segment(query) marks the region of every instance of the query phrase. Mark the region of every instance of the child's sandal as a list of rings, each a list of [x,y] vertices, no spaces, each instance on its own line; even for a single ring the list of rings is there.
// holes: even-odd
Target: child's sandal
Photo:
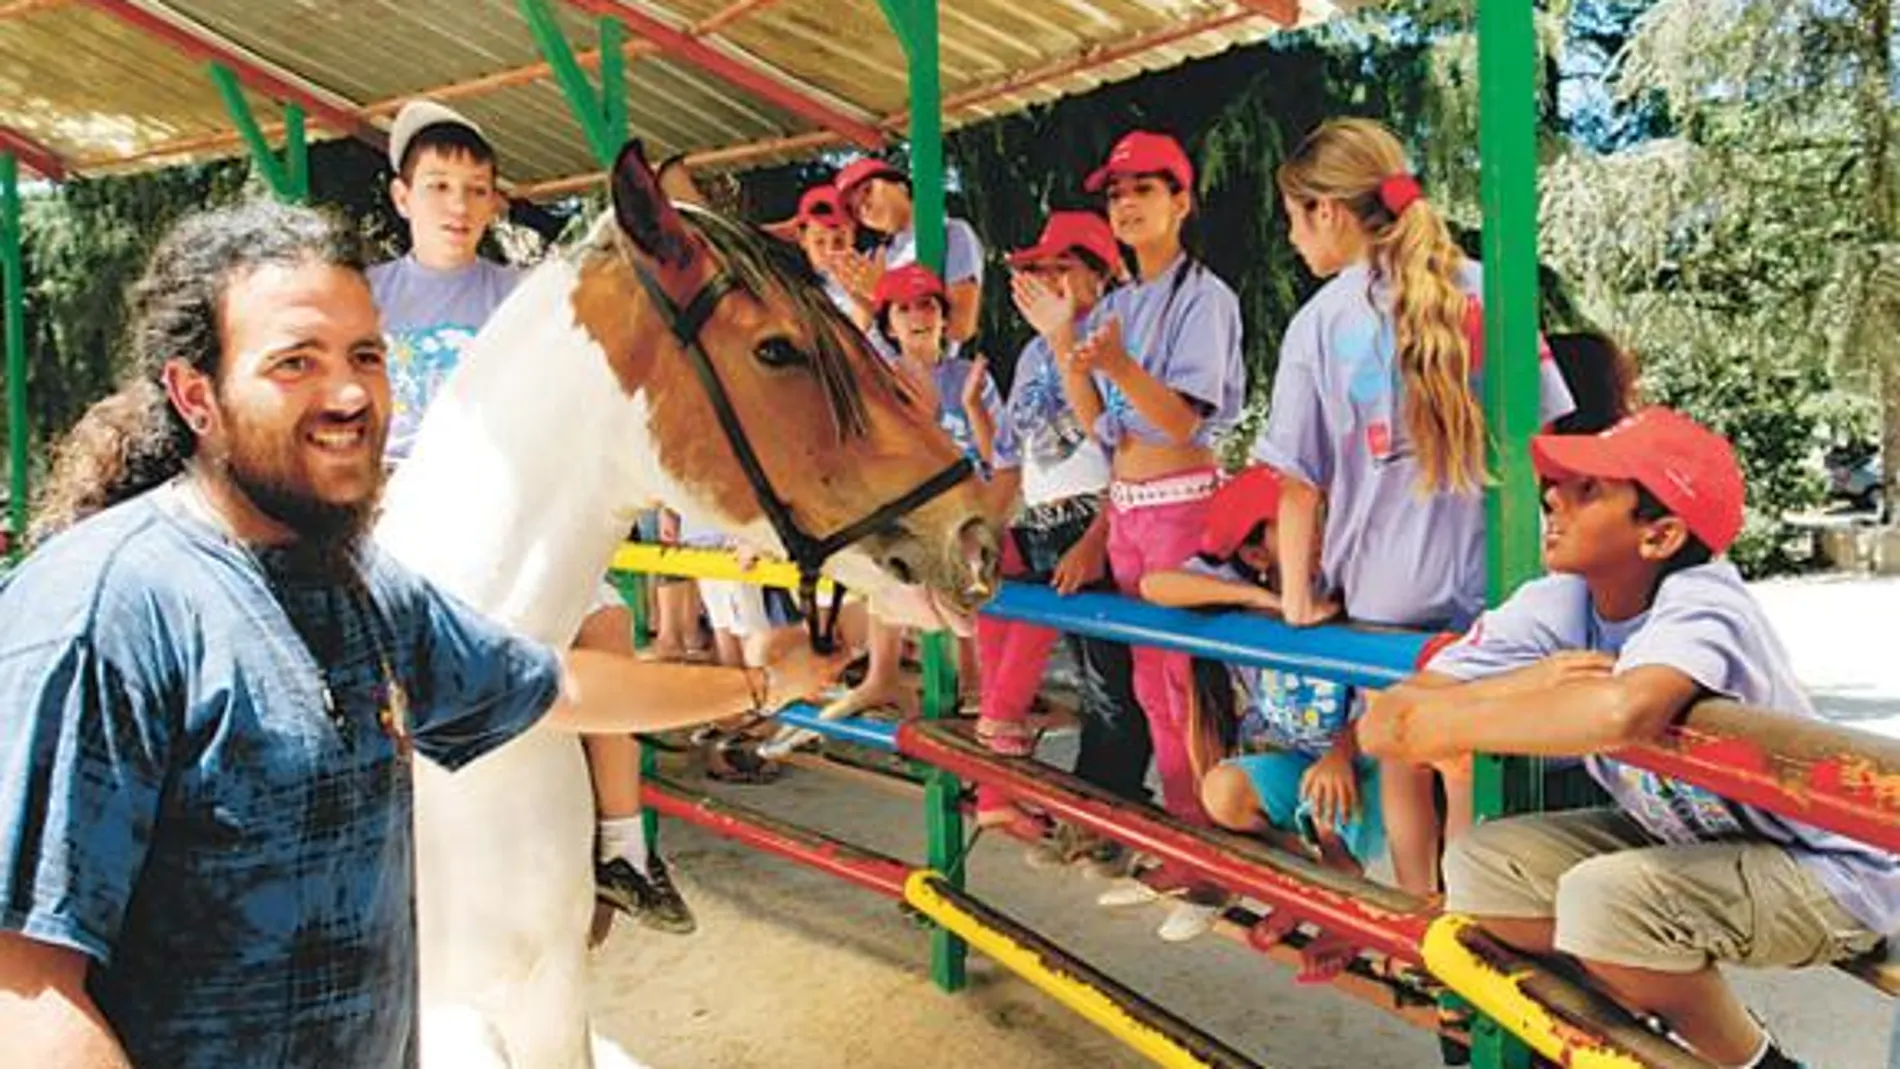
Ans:
[[[991,752],[1008,757],[1027,757],[1035,754],[1036,732],[1025,723],[984,717],[979,717],[975,729],[976,736]]]

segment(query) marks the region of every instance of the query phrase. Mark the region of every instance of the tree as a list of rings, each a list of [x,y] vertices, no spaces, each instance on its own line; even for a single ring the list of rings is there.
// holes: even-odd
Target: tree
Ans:
[[[1890,103],[1891,0],[1659,0],[1651,5],[1620,5],[1630,37],[1610,63],[1610,111],[1595,143],[1575,139],[1546,172],[1543,219],[1546,253],[1577,286],[1584,310],[1633,344],[1645,361],[1645,385],[1655,399],[1686,408],[1734,438],[1750,476],[1751,522],[1734,555],[1755,573],[1791,566],[1783,544],[1781,514],[1819,499],[1811,458],[1819,438],[1880,422],[1876,385],[1900,335],[1889,278],[1893,232]],[[1900,377],[1886,373],[1889,395]]]

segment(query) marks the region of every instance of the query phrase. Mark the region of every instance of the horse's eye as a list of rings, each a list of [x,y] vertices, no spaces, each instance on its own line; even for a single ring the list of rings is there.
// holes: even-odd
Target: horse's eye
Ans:
[[[790,368],[804,366],[810,362],[807,356],[793,341],[783,337],[773,337],[759,343],[755,349],[755,357],[763,364],[772,368]]]

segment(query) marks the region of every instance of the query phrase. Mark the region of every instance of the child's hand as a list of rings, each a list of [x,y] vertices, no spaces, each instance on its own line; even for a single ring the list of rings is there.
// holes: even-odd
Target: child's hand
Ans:
[[[679,544],[681,520],[678,514],[669,510],[661,510],[658,528],[658,537],[660,545],[674,547]]]
[[[1316,822],[1323,828],[1333,828],[1358,815],[1360,803],[1356,772],[1351,753],[1345,748],[1333,747],[1303,774],[1300,789],[1301,797],[1312,806]]]
[[[1083,537],[1063,553],[1052,574],[1051,586],[1060,595],[1067,596],[1099,580],[1106,573],[1106,543],[1100,539]]]
[[[1071,349],[1069,359],[1070,368],[1077,371],[1099,372],[1112,378],[1134,362],[1124,346],[1120,317],[1110,314],[1098,328]]]
[[[741,572],[750,572],[758,563],[760,559],[760,553],[755,547],[744,544],[738,544],[734,550],[737,566]]]
[[[874,250],[859,252],[852,250],[840,251],[832,263],[833,277],[850,293],[868,303],[872,301],[878,284],[885,272],[885,265],[881,252]]]
[[[1065,286],[1060,287],[1052,286],[1036,276],[1018,271],[1011,276],[1011,293],[1015,305],[1022,316],[1038,334],[1053,345],[1061,341],[1068,341],[1072,336],[1076,311],[1074,299]]]

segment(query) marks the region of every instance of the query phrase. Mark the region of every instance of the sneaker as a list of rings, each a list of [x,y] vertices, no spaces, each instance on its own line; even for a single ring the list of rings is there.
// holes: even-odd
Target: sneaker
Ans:
[[[1143,905],[1157,901],[1164,895],[1138,878],[1119,879],[1116,884],[1097,897],[1097,905],[1110,908],[1121,908]]]
[[[1209,931],[1224,907],[1219,903],[1205,904],[1189,900],[1184,900],[1176,903],[1156,933],[1162,940],[1176,943],[1189,941]]]
[[[688,934],[696,930],[696,920],[672,881],[664,860],[655,855],[649,860],[648,873],[642,874],[626,859],[617,857],[605,863],[596,863],[596,897],[637,920],[644,926],[672,934]]]

